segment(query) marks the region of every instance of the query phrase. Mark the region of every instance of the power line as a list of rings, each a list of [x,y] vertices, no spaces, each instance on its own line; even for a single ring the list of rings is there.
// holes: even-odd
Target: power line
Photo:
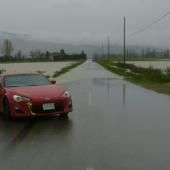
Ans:
[[[170,12],[168,12],[162,16],[161,17],[150,24],[141,29],[140,29],[137,31],[129,35],[128,37],[131,37],[136,35],[144,31],[153,25],[157,24],[159,22],[164,18],[168,16],[170,13]]]

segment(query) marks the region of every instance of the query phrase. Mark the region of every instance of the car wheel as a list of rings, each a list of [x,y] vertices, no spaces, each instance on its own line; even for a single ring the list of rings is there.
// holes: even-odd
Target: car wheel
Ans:
[[[5,99],[3,105],[3,115],[6,120],[9,120],[11,118],[10,111],[9,106],[10,108],[9,103],[7,99]]]

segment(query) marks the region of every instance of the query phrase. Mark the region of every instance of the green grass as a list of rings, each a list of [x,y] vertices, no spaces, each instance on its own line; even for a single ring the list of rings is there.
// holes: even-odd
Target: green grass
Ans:
[[[115,63],[111,60],[97,60],[96,62],[103,66],[104,67],[108,70],[119,75],[124,77],[124,79],[134,83],[142,86],[146,88],[151,89],[158,92],[170,95],[170,71],[168,68],[164,74],[161,69],[155,69],[151,67],[148,68],[138,67],[132,64],[125,64],[125,65],[121,63]]]
[[[68,72],[72,69],[82,64],[82,62],[83,64],[85,60],[81,60],[77,61],[77,62],[65,67],[58,71],[57,71],[53,74],[53,78],[54,78],[66,73],[67,72]]]

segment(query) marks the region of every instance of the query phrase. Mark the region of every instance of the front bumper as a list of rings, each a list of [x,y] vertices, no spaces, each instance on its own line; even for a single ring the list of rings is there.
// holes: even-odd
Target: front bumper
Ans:
[[[15,118],[16,117],[27,117],[44,116],[48,116],[61,115],[70,112],[72,112],[73,108],[72,107],[72,101],[71,97],[67,98],[61,98],[59,99],[46,102],[42,101],[36,101],[26,102],[16,103],[14,104],[10,107],[11,117]],[[48,103],[53,103],[55,107],[51,110],[43,110],[43,104],[47,104]]]

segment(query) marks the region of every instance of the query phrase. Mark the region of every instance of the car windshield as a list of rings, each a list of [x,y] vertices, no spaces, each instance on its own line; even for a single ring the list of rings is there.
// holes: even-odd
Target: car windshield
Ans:
[[[50,83],[46,77],[40,74],[25,74],[21,75],[14,75],[6,76],[4,80],[4,86],[7,87],[13,87],[28,86],[36,86],[45,85],[49,85]]]

